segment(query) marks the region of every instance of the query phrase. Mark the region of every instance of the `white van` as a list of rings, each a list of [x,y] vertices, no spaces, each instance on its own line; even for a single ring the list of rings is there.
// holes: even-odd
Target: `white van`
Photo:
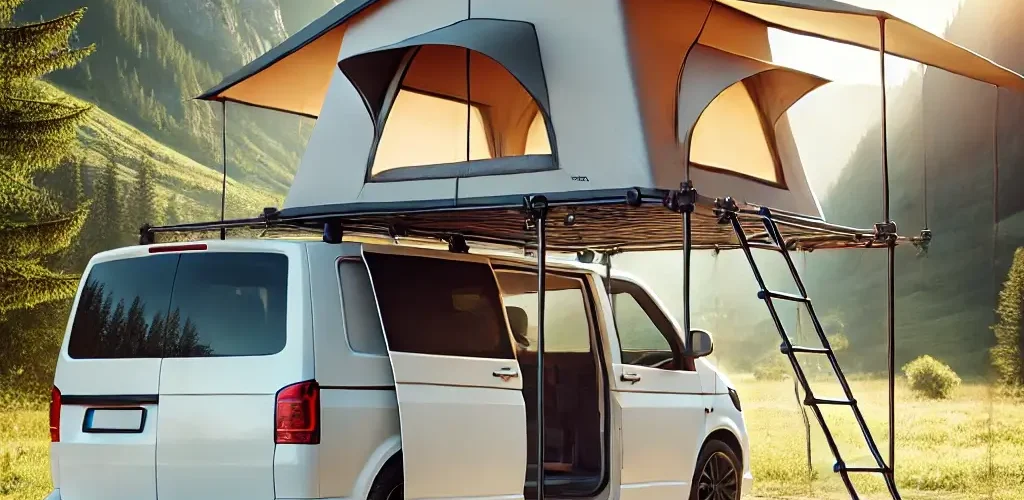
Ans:
[[[70,500],[321,499],[481,498],[516,499],[536,497],[537,436],[536,265],[532,259],[499,254],[460,253],[402,245],[263,239],[135,246],[95,255],[85,271],[59,356],[50,412],[53,492],[48,498]],[[702,359],[682,357],[679,328],[645,286],[624,274],[613,274],[609,297],[600,267],[549,259],[544,365],[545,496],[549,498],[737,498],[751,486],[748,444],[739,398],[726,380]]]

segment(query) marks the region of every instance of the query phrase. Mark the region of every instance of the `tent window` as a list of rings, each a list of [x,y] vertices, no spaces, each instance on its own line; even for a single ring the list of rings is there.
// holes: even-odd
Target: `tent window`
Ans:
[[[777,185],[782,184],[781,167],[776,153],[773,148],[773,137],[764,124],[764,120],[744,82],[737,82],[718,95],[704,111],[693,129],[689,157],[692,164]]]
[[[397,94],[383,131],[371,172],[371,176],[391,169],[419,165],[442,164],[466,161],[468,143],[469,160],[493,159],[487,140],[487,128],[479,105],[471,105],[467,132],[467,103],[405,89],[401,89]]]
[[[393,172],[377,178],[381,174],[399,169],[471,163],[466,169],[454,170],[425,169],[420,172],[424,178],[473,176],[488,173],[515,173],[527,169],[534,170],[546,163],[534,161],[545,156],[550,169],[554,167],[547,123],[535,100],[507,70],[493,59],[461,47],[428,45],[416,48],[387,106],[375,154],[370,167],[370,180],[408,180],[419,178],[416,170]],[[503,162],[504,168],[476,167],[477,162],[533,156],[529,163]]]
[[[551,149],[545,122],[543,116],[538,110],[535,114],[530,126],[528,130],[525,149],[525,154],[551,154]]]

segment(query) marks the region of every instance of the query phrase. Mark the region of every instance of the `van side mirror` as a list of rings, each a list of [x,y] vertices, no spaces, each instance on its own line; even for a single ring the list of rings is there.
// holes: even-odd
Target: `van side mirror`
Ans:
[[[704,357],[710,355],[713,351],[714,346],[712,337],[710,333],[704,330],[696,329],[692,329],[690,333],[689,343],[692,357],[697,358]]]

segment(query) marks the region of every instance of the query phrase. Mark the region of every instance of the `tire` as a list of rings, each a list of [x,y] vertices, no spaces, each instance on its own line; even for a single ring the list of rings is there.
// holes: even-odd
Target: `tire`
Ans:
[[[387,462],[375,479],[367,495],[367,500],[404,500],[404,480],[402,464],[400,456]]]
[[[742,481],[742,471],[741,462],[732,448],[720,441],[712,439],[707,442],[700,454],[691,484],[690,500],[740,500]]]

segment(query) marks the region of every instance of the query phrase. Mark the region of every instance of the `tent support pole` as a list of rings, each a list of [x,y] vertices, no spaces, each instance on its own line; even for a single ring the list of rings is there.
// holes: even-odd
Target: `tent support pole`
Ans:
[[[999,267],[998,263],[999,219],[999,178],[1000,162],[999,139],[1000,95],[1000,88],[996,85],[995,105],[993,125],[993,202],[992,251],[991,257],[992,289],[998,306],[1000,290],[1000,280],[998,274]],[[994,403],[990,388],[987,426],[988,432],[992,436],[992,424],[994,412]],[[987,466],[990,477],[994,477],[994,470],[992,458],[992,442],[988,441]],[[998,320],[998,314],[994,314],[995,319]]]
[[[881,152],[883,183],[882,187],[883,209],[883,218],[886,232],[887,256],[887,360],[888,390],[888,423],[889,429],[888,444],[889,472],[894,478],[895,464],[895,344],[894,340],[895,326],[895,299],[894,295],[895,249],[896,240],[895,225],[891,219],[890,206],[890,190],[888,156],[886,71],[885,61],[886,47],[886,18],[879,18],[880,28],[880,44],[879,59],[881,86]]]
[[[691,234],[692,230],[692,216],[697,200],[697,193],[693,186],[692,181],[687,178],[680,186],[680,190],[671,192],[664,201],[665,206],[671,210],[680,212],[682,216],[683,260],[683,322],[682,326],[683,332],[683,349],[684,355],[689,355],[692,351],[690,334],[691,328],[691,296],[691,256],[693,247]]]
[[[227,155],[226,132],[226,124],[227,120],[226,111],[226,101],[222,100],[222,186],[222,192],[220,221],[224,222],[225,218],[226,196],[226,181]],[[220,230],[220,240],[226,240],[226,229],[222,227]]]
[[[529,213],[530,220],[535,226],[537,242],[537,263],[538,283],[537,304],[538,310],[537,319],[538,323],[537,330],[537,449],[536,496],[537,500],[544,500],[545,479],[544,460],[545,451],[544,386],[545,309],[546,289],[546,224],[548,208],[548,203],[546,198],[542,196],[530,196],[523,201]]]

